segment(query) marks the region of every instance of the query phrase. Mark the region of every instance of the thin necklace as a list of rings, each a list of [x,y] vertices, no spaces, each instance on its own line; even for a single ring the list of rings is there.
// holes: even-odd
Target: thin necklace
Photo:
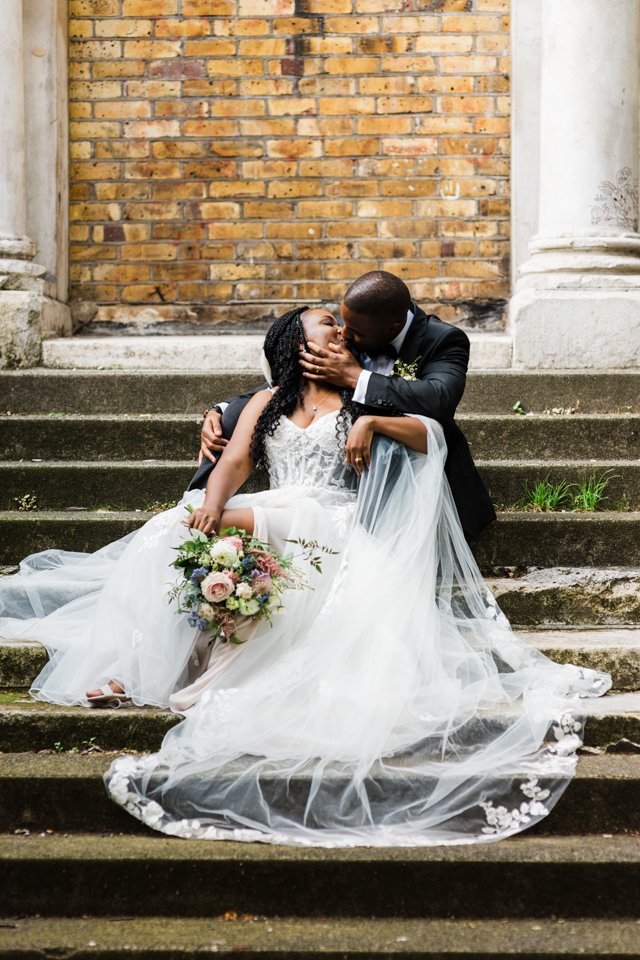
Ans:
[[[318,402],[314,405],[312,405],[312,412],[316,412],[318,408],[329,396],[333,391],[329,390],[322,399],[322,400]]]

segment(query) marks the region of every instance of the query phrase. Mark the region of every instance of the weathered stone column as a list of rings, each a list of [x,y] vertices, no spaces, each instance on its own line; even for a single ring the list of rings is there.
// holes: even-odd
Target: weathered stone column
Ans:
[[[640,160],[639,113],[640,81],[640,3],[636,0],[608,0],[605,11],[600,0],[543,0],[543,24],[540,110],[540,191],[538,231],[529,246],[530,259],[522,265],[509,312],[514,340],[514,365],[521,368],[627,368],[640,366],[640,235],[638,231],[638,168]]]
[[[40,361],[42,337],[57,332],[70,332],[70,319],[68,307],[57,299],[54,285],[45,267],[35,262],[37,245],[29,235],[28,218],[27,150],[32,133],[25,117],[25,48],[23,0],[2,0],[0,8],[0,367],[32,366]],[[41,114],[37,120],[38,128],[52,123],[48,116],[44,122]],[[37,149],[37,138],[31,148]],[[43,48],[42,55],[49,52]]]

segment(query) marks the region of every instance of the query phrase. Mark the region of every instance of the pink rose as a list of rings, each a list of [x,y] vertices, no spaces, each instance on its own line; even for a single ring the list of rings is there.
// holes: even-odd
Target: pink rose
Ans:
[[[243,551],[243,542],[241,538],[234,536],[226,537],[221,539],[225,542],[231,545],[239,552]]]
[[[220,603],[227,599],[234,590],[234,583],[230,576],[224,572],[215,572],[207,575],[203,580],[201,584],[201,588],[203,595],[207,601],[215,603]]]

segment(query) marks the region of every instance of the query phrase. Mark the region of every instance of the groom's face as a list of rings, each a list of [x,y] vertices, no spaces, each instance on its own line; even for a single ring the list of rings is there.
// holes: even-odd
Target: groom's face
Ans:
[[[382,320],[352,311],[343,301],[341,305],[341,314],[343,322],[342,337],[347,346],[352,346],[361,352],[374,351],[380,350],[387,345],[399,334],[403,327],[405,320],[397,321]]]

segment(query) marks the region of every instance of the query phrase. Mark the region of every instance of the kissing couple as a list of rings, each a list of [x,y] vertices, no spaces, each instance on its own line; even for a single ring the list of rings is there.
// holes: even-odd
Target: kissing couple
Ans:
[[[464,534],[473,535],[495,515],[452,414],[463,392],[469,347],[465,334],[418,309],[401,279],[378,270],[354,281],[342,302],[342,328],[328,310],[298,306],[275,321],[264,341],[265,387],[235,400],[206,419],[217,445],[177,506],[153,517],[140,529],[90,555],[49,551],[25,558],[17,575],[5,579],[0,592],[0,634],[11,639],[35,639],[46,645],[51,659],[30,690],[35,698],[58,703],[169,707],[184,717],[152,755],[116,757],[104,775],[110,798],[152,828],[172,836],[323,846],[459,844],[494,840],[517,833],[547,816],[572,779],[584,716],[581,698],[604,695],[612,684],[608,674],[553,662],[517,638],[482,579]],[[250,624],[239,645],[209,638],[177,615],[168,602],[175,552],[189,529],[212,535],[230,527],[241,528],[285,556],[296,541],[316,542],[325,549],[321,572],[307,559],[301,565],[311,590],[287,591],[279,616]],[[247,495],[237,492],[255,469],[267,470],[269,489]]]

